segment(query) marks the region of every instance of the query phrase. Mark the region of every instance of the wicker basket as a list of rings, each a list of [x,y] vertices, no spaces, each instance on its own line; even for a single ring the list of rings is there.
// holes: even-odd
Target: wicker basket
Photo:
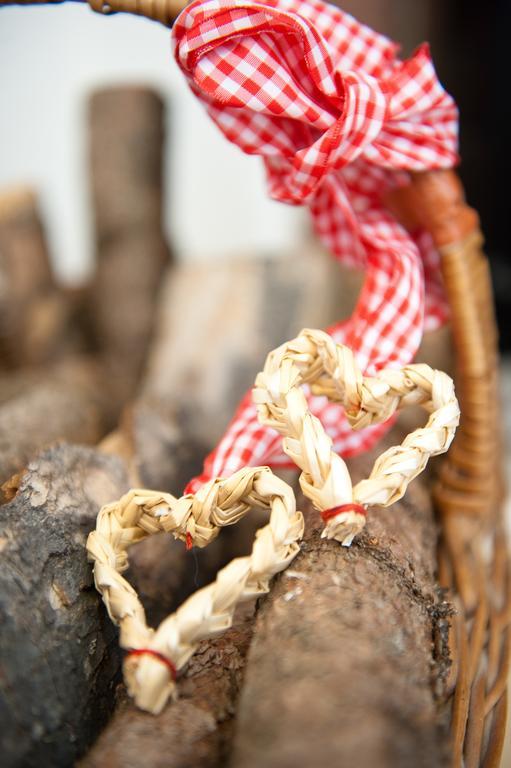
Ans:
[[[483,240],[477,214],[464,203],[463,190],[456,174],[450,171],[435,171],[414,175],[411,184],[393,195],[387,202],[406,228],[424,227],[431,233],[441,254],[443,276],[451,308],[451,324],[456,353],[456,383],[462,411],[462,422],[451,450],[441,467],[434,494],[442,530],[438,553],[438,577],[456,611],[450,627],[449,640],[452,662],[446,688],[446,702],[451,709],[453,766],[499,766],[503,747],[506,724],[511,612],[511,574],[502,509],[503,491],[499,410],[497,336],[488,263],[482,251]],[[122,11],[144,16],[169,26],[184,4],[179,0],[87,0],[94,10],[106,14]],[[59,2],[63,0],[33,0],[33,2]],[[12,3],[0,0],[0,5]]]
[[[423,226],[431,232],[441,254],[443,277],[451,309],[451,323],[456,355],[456,384],[461,406],[462,418],[452,449],[442,464],[434,494],[442,531],[438,554],[439,581],[456,608],[449,639],[452,661],[446,694],[452,698],[451,722],[454,766],[498,766],[504,743],[507,706],[507,681],[509,669],[509,627],[511,615],[510,569],[503,515],[503,488],[499,410],[497,334],[488,262],[482,251],[483,240],[477,214],[465,204],[461,184],[455,172],[427,172],[415,177],[410,186],[394,197],[390,205],[408,227]]]

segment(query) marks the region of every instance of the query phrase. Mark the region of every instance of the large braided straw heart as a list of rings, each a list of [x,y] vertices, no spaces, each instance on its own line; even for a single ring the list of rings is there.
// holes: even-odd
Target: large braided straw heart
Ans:
[[[120,646],[129,651],[124,664],[125,682],[138,707],[158,714],[175,690],[175,673],[185,665],[201,640],[228,629],[232,622],[236,604],[267,592],[272,576],[286,568],[298,553],[304,525],[291,488],[265,467],[242,469],[228,479],[212,479],[196,492],[178,499],[170,494],[144,490],[132,490],[121,499],[100,509],[95,530],[88,536],[87,549],[94,566],[95,583],[113,622],[120,627]],[[429,457],[447,451],[460,417],[452,380],[448,376],[425,365],[410,365],[400,370],[383,370],[375,378],[363,377],[350,350],[337,344],[324,332],[305,329],[298,337],[269,354],[264,370],[257,376],[254,394],[260,420],[284,435],[284,449],[301,470],[300,486],[326,521],[324,535],[348,545],[365,524],[365,507],[370,504],[390,505],[403,495],[409,482],[423,470]],[[218,573],[215,582],[195,593],[173,614],[164,620],[155,631],[147,626],[144,610],[132,586],[120,575],[128,566],[127,547],[154,533],[167,532],[188,543],[203,547],[218,535],[220,528],[237,522],[252,507],[271,509],[269,523],[257,533],[250,556],[235,559]],[[332,444],[318,419],[310,413],[301,387],[306,383],[316,392],[343,404],[354,429],[387,419],[398,408],[417,403],[432,413],[425,427],[409,434],[402,444],[386,451],[378,459],[369,478],[353,486],[344,461],[332,451]]]
[[[231,626],[235,607],[240,602],[268,592],[270,579],[288,566],[299,551],[298,542],[303,533],[303,515],[297,511],[293,490],[267,468],[244,468],[228,479],[217,479],[209,482],[194,495],[189,494],[178,499],[170,494],[144,490],[131,490],[118,501],[103,507],[98,516],[96,528],[88,537],[87,548],[90,559],[94,561],[94,579],[112,620],[120,629],[120,646],[129,651],[124,663],[124,675],[128,691],[140,708],[158,714],[175,690],[175,673],[186,664],[200,641],[223,631]],[[155,631],[147,626],[144,610],[134,590],[120,574],[128,568],[127,548],[154,533],[167,532],[184,541],[203,547],[216,537],[221,527],[234,524],[253,506],[271,510],[269,523],[258,531],[250,556],[234,559],[218,573],[215,582],[191,595],[176,612],[165,619]]]

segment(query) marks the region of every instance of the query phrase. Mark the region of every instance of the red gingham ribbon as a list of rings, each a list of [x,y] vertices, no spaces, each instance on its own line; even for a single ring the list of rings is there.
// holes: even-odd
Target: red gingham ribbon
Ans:
[[[408,234],[383,206],[382,197],[390,189],[407,183],[408,172],[451,167],[457,160],[457,108],[438,82],[426,44],[404,63],[396,58],[396,45],[338,9],[317,0],[208,0],[189,5],[177,19],[172,34],[174,54],[192,89],[227,138],[247,153],[263,156],[271,196],[283,202],[308,205],[316,231],[326,246],[343,262],[364,269],[367,277],[352,318],[328,330],[336,341],[352,347],[361,368],[370,374],[390,365],[402,366],[414,358],[424,330],[437,328],[448,315],[439,272],[439,258],[426,232]],[[188,491],[213,476],[227,476],[245,465],[290,463],[281,450],[281,438],[272,430],[259,426],[249,393],[243,400],[223,439],[205,463],[204,474],[189,485]],[[311,409],[332,436],[335,449],[345,457],[369,448],[389,428],[387,423],[353,434],[339,406],[311,397]]]

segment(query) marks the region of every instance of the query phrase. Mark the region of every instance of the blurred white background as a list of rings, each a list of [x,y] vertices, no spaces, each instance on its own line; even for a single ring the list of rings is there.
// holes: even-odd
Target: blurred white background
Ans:
[[[87,180],[87,96],[97,86],[124,82],[153,85],[162,95],[167,105],[168,137],[166,148],[165,227],[179,258],[214,258],[292,249],[303,237],[305,225],[304,211],[271,201],[266,195],[263,168],[259,158],[244,156],[238,148],[228,143],[208,118],[187,87],[171,55],[170,31],[155,23],[122,14],[104,18],[78,3],[53,6],[0,8],[0,73],[2,113],[0,124],[0,188],[16,183],[32,183],[38,190],[58,275],[67,282],[81,281],[91,269],[93,256]]]

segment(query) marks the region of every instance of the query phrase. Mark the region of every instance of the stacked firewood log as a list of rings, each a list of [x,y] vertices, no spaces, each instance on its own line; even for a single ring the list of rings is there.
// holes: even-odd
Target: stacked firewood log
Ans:
[[[275,257],[187,264],[172,263],[162,227],[162,158],[164,111],[160,98],[146,88],[114,88],[95,94],[90,103],[90,155],[98,262],[91,283],[73,292],[60,286],[53,275],[35,194],[27,189],[5,190],[0,199],[0,482],[3,491],[0,530],[0,724],[2,766],[72,766],[78,759],[82,768],[169,768],[231,766],[237,768],[315,766],[440,766],[448,764],[447,716],[442,697],[450,656],[445,642],[450,607],[435,587],[436,526],[426,477],[415,481],[404,500],[386,511],[373,510],[365,531],[349,550],[319,537],[319,517],[299,498],[307,523],[301,554],[277,580],[267,598],[242,610],[233,628],[224,635],[203,643],[179,681],[179,698],[156,717],[137,710],[123,689],[116,633],[93,586],[84,546],[101,505],[120,497],[131,485],[164,490],[177,495],[200,468],[271,349],[308,327],[324,327],[348,313],[356,297],[357,280],[345,273],[310,239],[299,252]],[[161,535],[133,548],[129,578],[141,595],[151,622],[157,623],[234,556],[247,552],[262,518],[255,513],[198,554]],[[351,463],[355,478],[368,473],[369,456]],[[426,360],[446,369],[445,360]]]

